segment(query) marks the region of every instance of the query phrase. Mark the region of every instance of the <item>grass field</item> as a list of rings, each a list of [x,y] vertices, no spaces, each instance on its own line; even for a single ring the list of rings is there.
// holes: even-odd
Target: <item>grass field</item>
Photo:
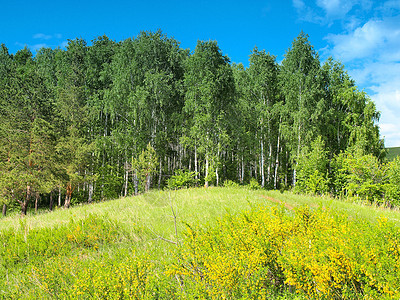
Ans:
[[[74,207],[36,215],[30,215],[22,220],[19,216],[9,216],[0,220],[0,232],[2,240],[0,275],[4,280],[0,285],[0,298],[20,298],[24,299],[41,298],[97,298],[102,295],[109,295],[105,298],[129,298],[146,299],[176,297],[186,299],[190,290],[196,295],[213,285],[208,281],[194,277],[185,281],[186,285],[181,284],[185,276],[191,276],[182,271],[176,263],[194,255],[189,249],[188,234],[189,228],[197,228],[198,232],[212,228],[221,228],[220,232],[242,232],[243,228],[235,223],[248,214],[257,217],[259,207],[284,212],[285,217],[295,220],[298,210],[307,207],[318,216],[330,211],[347,216],[344,220],[351,220],[352,227],[360,223],[377,224],[382,220],[387,220],[400,236],[400,214],[398,210],[390,210],[363,203],[347,203],[327,197],[301,196],[287,192],[256,190],[251,190],[244,188],[199,188],[173,191],[154,191],[135,197],[130,197],[99,203]],[[311,294],[304,293],[303,286],[299,285],[299,294],[289,290],[270,291],[275,298],[308,298]],[[213,290],[203,298],[234,297]],[[226,231],[220,221],[232,218],[232,228]],[[252,289],[260,286],[246,283],[242,290],[249,288],[249,298],[253,298]],[[211,254],[200,246],[196,253],[203,253],[203,258]],[[169,271],[172,265],[177,266],[176,274]],[[385,286],[376,288],[383,295]],[[245,281],[235,281],[238,287]],[[123,278],[131,278],[127,284]],[[227,282],[226,275],[220,275]],[[216,274],[213,280],[219,280]],[[209,241],[203,242],[211,246]],[[90,287],[85,285],[91,281]],[[7,238],[10,242],[6,246]]]

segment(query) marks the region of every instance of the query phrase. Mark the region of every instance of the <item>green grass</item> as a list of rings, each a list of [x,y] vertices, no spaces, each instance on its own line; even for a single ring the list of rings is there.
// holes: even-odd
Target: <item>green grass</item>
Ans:
[[[71,246],[72,252],[66,254],[64,258],[55,256],[51,259],[43,258],[36,261],[31,252],[30,261],[25,265],[16,265],[15,269],[1,270],[7,277],[7,284],[0,283],[0,298],[11,296],[6,292],[7,286],[11,282],[20,289],[23,282],[27,281],[32,283],[21,290],[26,292],[32,289],[32,293],[25,296],[16,293],[17,297],[27,298],[39,296],[35,292],[35,283],[30,275],[32,266],[40,268],[42,263],[49,269],[66,261],[75,264],[83,263],[94,268],[101,268],[97,265],[91,265],[98,261],[102,262],[119,261],[123,257],[129,257],[133,255],[150,257],[150,261],[162,270],[164,264],[173,260],[177,246],[173,243],[182,241],[187,224],[203,227],[214,226],[217,220],[228,214],[233,215],[241,214],[253,207],[264,206],[285,208],[288,214],[292,214],[298,207],[307,206],[313,209],[321,208],[345,213],[353,219],[367,220],[374,223],[379,219],[386,218],[400,228],[400,214],[398,210],[392,210],[369,204],[364,202],[356,203],[341,201],[327,197],[321,197],[298,195],[288,192],[257,190],[250,190],[242,187],[234,188],[204,188],[186,189],[175,191],[152,191],[147,194],[87,205],[82,205],[66,209],[59,208],[52,212],[29,215],[22,220],[18,214],[0,219],[0,233],[9,231],[18,232],[46,229],[52,230],[64,226],[82,223],[93,215],[118,226],[123,234],[115,238],[114,242],[107,242],[100,244],[98,249],[76,245]],[[65,277],[69,274],[74,274],[73,268],[67,263],[66,269],[72,268],[68,274],[59,275]]]
[[[388,209],[362,201],[358,203],[343,201],[326,196],[318,196],[298,195],[288,192],[257,190],[251,190],[244,188],[214,188],[202,188],[186,189],[174,191],[154,191],[134,197],[129,197],[87,205],[80,205],[67,209],[59,208],[52,212],[43,212],[37,215],[32,214],[24,218],[30,228],[52,227],[62,224],[66,224],[72,219],[77,220],[82,219],[91,214],[106,215],[111,219],[121,221],[128,229],[134,223],[160,230],[164,232],[174,227],[173,208],[179,224],[183,221],[195,224],[205,224],[214,222],[217,218],[229,213],[234,214],[250,208],[255,205],[279,206],[283,203],[293,207],[304,205],[315,207],[321,206],[332,209],[346,212],[352,215],[373,220],[383,216],[400,224],[400,215],[398,209]],[[0,230],[8,228],[18,228],[21,217],[17,215],[0,218]],[[277,200],[272,202],[268,197]]]
[[[386,156],[389,161],[393,161],[397,156],[400,156],[400,147],[392,147],[390,148],[386,148],[387,152],[388,150],[387,156]]]

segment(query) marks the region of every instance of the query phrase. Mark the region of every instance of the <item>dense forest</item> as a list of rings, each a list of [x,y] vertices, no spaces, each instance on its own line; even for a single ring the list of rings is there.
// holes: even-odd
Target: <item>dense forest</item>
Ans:
[[[379,117],[375,105],[364,91],[360,91],[341,63],[330,58],[322,64],[319,56],[303,32],[295,39],[280,63],[268,52],[254,48],[249,57],[249,67],[231,63],[215,41],[199,41],[194,51],[180,48],[179,42],[161,32],[142,32],[136,37],[117,42],[103,35],[89,43],[79,38],[69,41],[65,49],[41,48],[35,55],[26,47],[11,55],[3,43],[0,49],[0,198],[4,208],[19,205],[24,215],[29,205],[52,207],[56,204],[68,207],[74,203],[95,201],[134,194],[153,187],[164,188],[174,174],[192,175],[196,185],[221,185],[226,181],[245,185],[254,179],[262,188],[279,189],[294,188],[301,192],[365,195],[389,201],[399,198],[398,175],[399,161],[386,163],[384,146],[377,124]]]

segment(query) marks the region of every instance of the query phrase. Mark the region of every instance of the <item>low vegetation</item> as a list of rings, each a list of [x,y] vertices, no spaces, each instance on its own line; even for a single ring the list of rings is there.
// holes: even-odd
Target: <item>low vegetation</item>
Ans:
[[[341,201],[328,197],[302,196],[287,192],[267,191],[255,187],[235,187],[233,183],[226,182],[227,188],[195,188],[172,191],[151,191],[143,195],[66,209],[59,209],[54,212],[28,216],[22,219],[18,216],[3,217],[0,222],[0,279],[0,297],[24,299],[82,299],[93,298],[116,299],[354,299],[396,299],[400,297],[400,216],[398,210],[384,208],[359,199],[357,203]]]

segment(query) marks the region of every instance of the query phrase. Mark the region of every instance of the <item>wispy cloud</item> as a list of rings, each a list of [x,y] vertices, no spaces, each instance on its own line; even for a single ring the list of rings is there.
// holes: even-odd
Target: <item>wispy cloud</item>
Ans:
[[[292,3],[297,12],[298,16],[298,18],[302,21],[310,22],[315,23],[319,23],[323,22],[323,18],[317,15],[312,8],[305,4],[304,0],[292,0]]]
[[[334,19],[343,18],[352,8],[355,4],[355,1],[347,0],[349,1],[335,0],[317,0],[316,3],[318,6],[324,10],[326,16],[330,19]]]
[[[36,33],[38,34],[34,34],[33,37],[35,39],[49,40],[50,39],[54,36],[50,35],[47,35],[42,33]]]
[[[400,17],[372,20],[359,27],[355,28],[354,30],[344,34],[331,34],[326,37],[327,41],[332,45],[331,54],[345,62],[360,59],[376,59],[384,61],[395,61],[400,59]]]
[[[386,146],[400,146],[400,32],[400,16],[395,17],[382,17],[378,19],[371,20],[347,33],[327,35],[326,39],[330,45],[326,51],[336,59],[343,61],[358,84],[367,89],[381,114],[380,126],[381,130],[381,135],[385,136]]]
[[[372,11],[374,2],[371,0],[316,0],[312,1],[298,0],[292,0],[292,6],[296,9],[299,20],[327,26],[331,26],[334,22],[338,21],[345,27],[351,30],[360,24],[365,21],[364,16],[368,12]]]
[[[68,41],[63,41],[60,45],[59,44],[60,48],[66,48],[68,45]]]
[[[46,40],[55,39],[61,39],[62,37],[62,35],[58,33],[56,34],[47,34],[41,33],[37,33],[33,35],[33,38],[36,39]]]
[[[322,57],[332,56],[336,59],[344,62],[350,74],[361,88],[366,89],[371,96],[381,114],[380,125],[381,135],[385,137],[386,146],[400,146],[400,0],[381,1],[363,0],[315,0],[312,6],[309,1],[297,0],[291,0],[299,15],[299,20],[317,23],[323,26],[329,26],[332,22],[339,20],[343,31],[338,34],[328,34],[325,38],[327,45],[322,48]]]
[[[310,1],[306,2],[303,0],[292,0],[292,6],[296,9],[298,16],[299,20],[303,21],[310,22],[322,25],[331,25],[334,21],[339,20],[348,22],[348,15],[354,7],[358,7],[363,10],[370,8],[370,5],[366,5],[369,0],[317,0],[311,6]],[[353,22],[357,20],[353,20]]]
[[[47,48],[50,46],[44,43],[41,43],[39,44],[30,45],[29,48],[34,52],[35,52],[41,49],[42,48]]]
[[[331,34],[326,37],[329,43],[333,45],[331,52],[333,56],[340,59],[345,62],[357,59],[363,59],[372,55],[375,54],[376,49],[381,48],[385,41],[382,25],[380,21],[371,21],[360,27],[358,27],[353,31],[347,34]]]
[[[46,43],[29,44],[25,44],[17,42],[16,45],[17,45],[22,48],[25,47],[29,48],[33,53],[34,54],[39,50],[42,48],[54,48],[52,49],[59,48],[64,48],[68,45],[68,41],[61,41],[63,42],[53,43],[52,44]]]

